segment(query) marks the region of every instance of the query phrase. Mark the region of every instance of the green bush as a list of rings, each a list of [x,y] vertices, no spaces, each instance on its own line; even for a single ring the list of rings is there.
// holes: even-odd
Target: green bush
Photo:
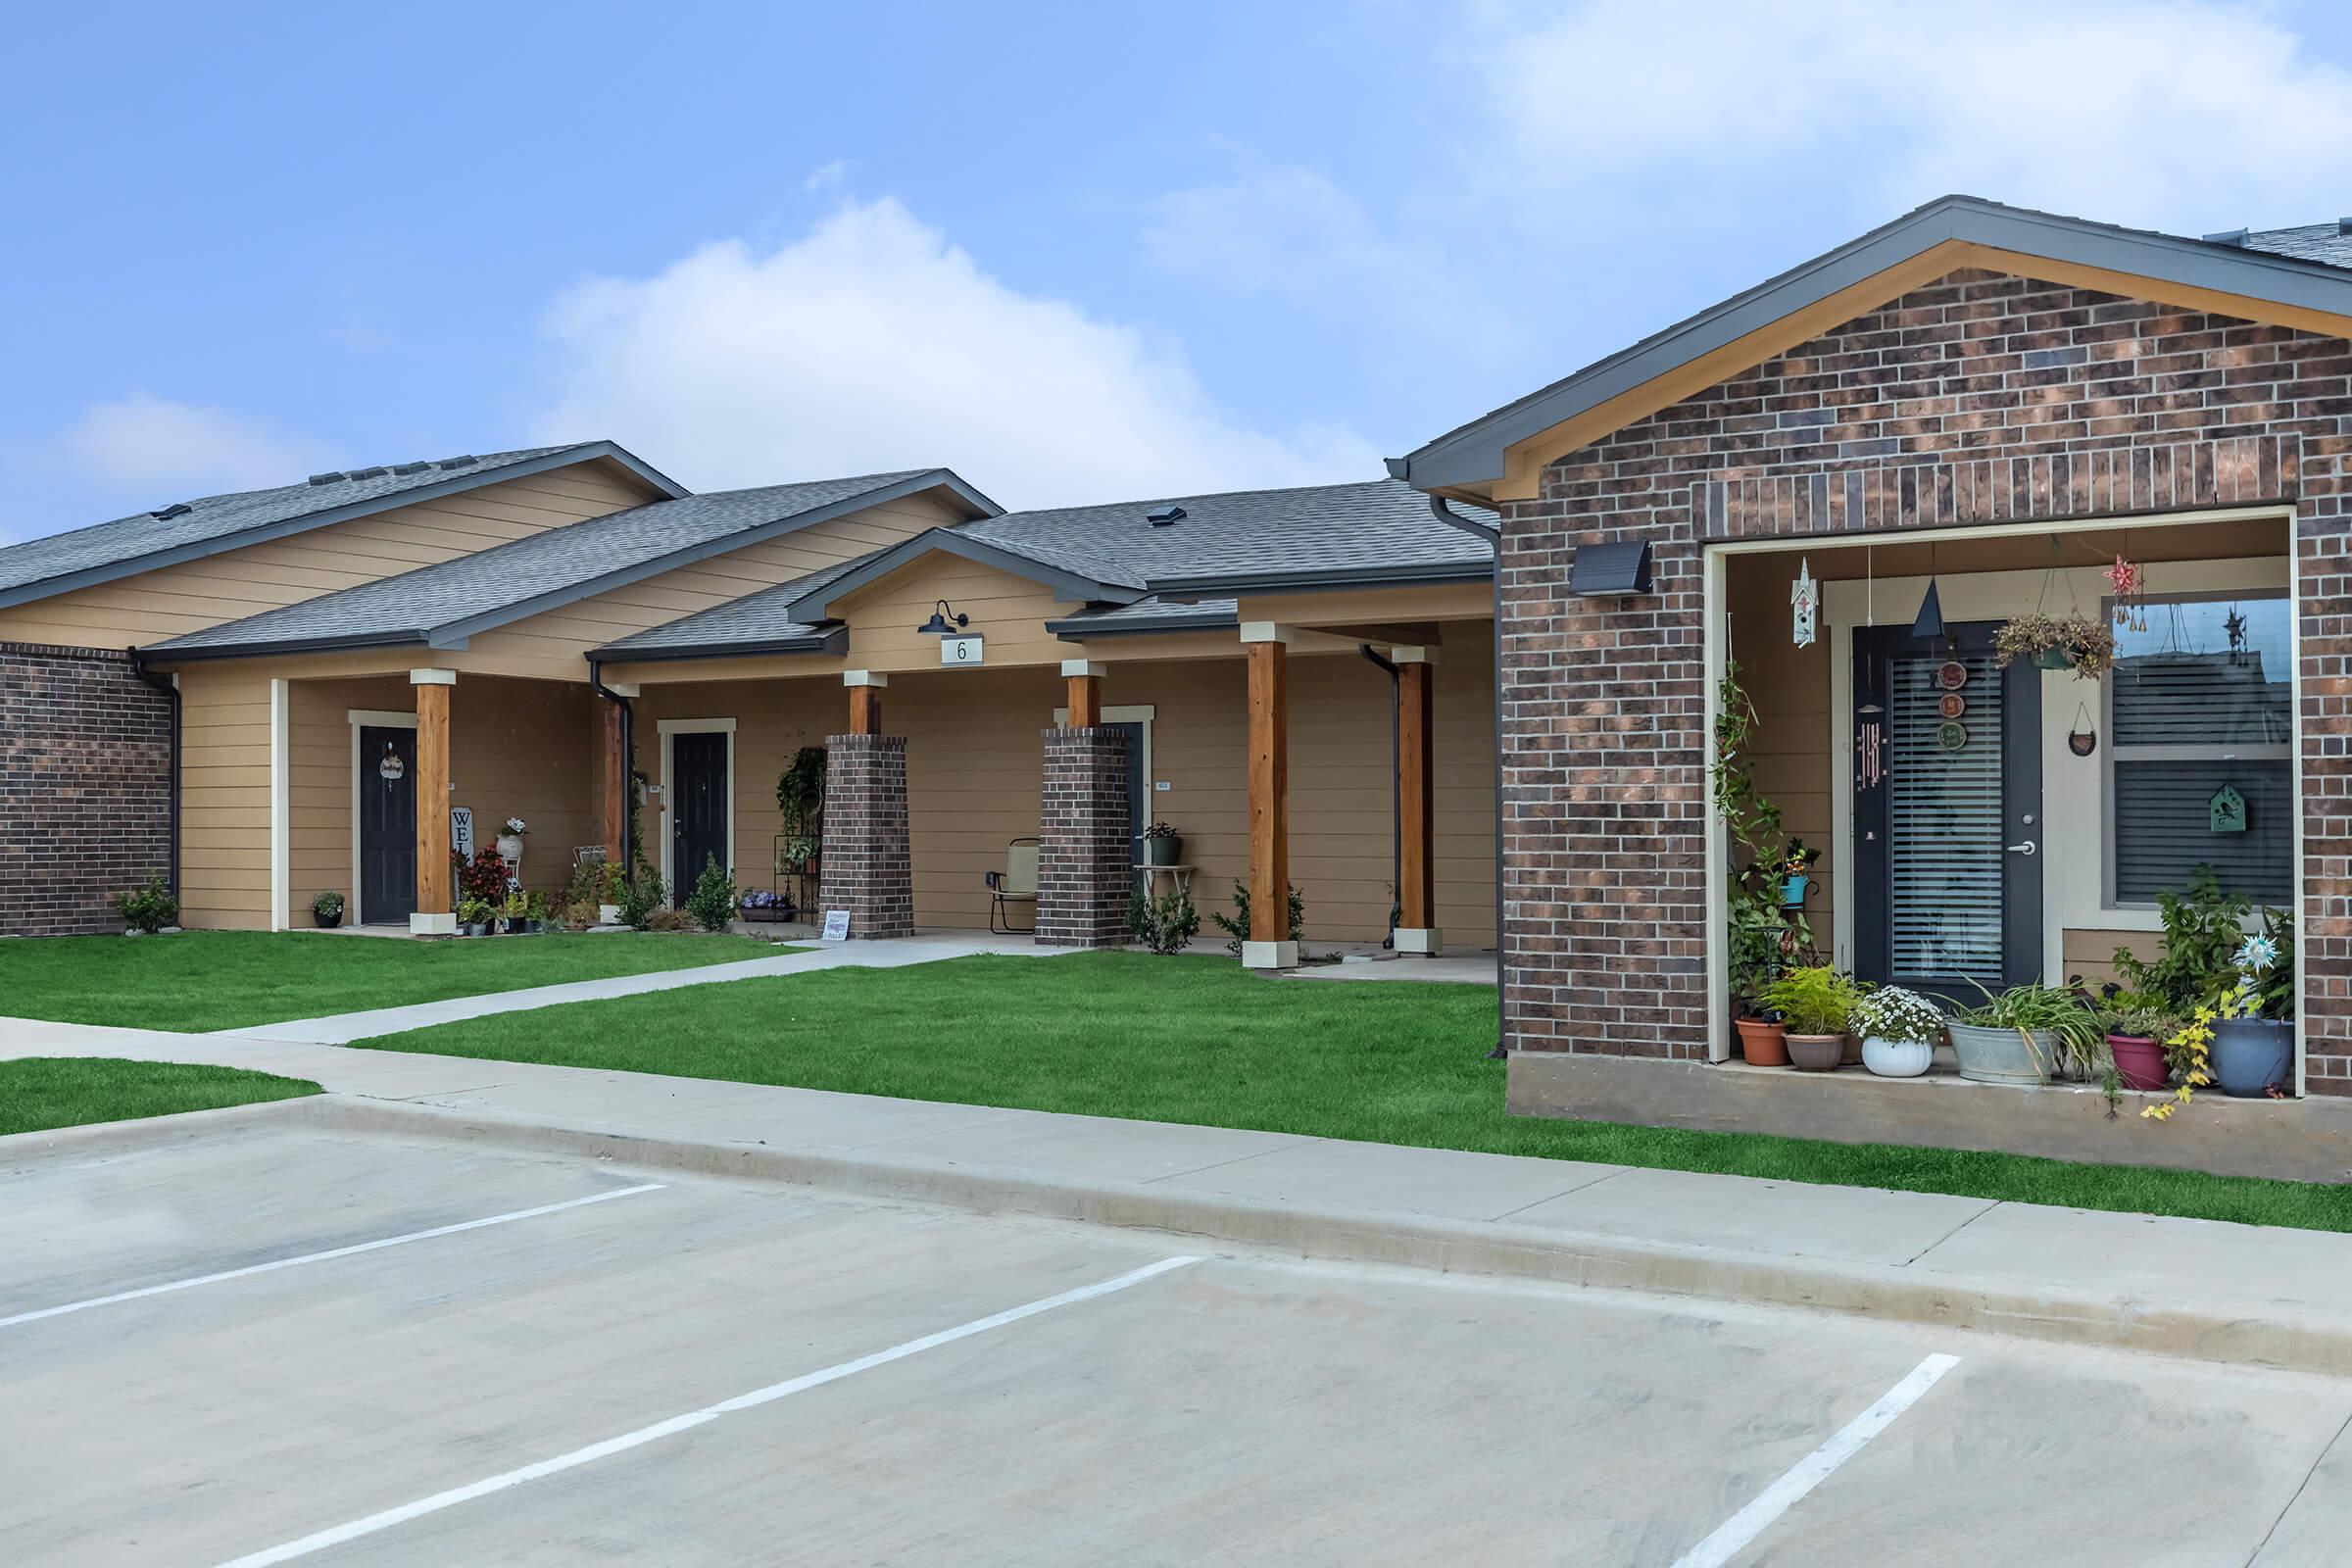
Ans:
[[[2191,873],[2184,894],[2167,890],[2158,897],[2164,931],[2163,956],[2153,962],[2144,961],[2126,947],[2117,948],[2113,962],[2129,990],[2155,998],[2168,1010],[2185,1016],[2236,981],[2235,956],[2245,937],[2241,922],[2253,907],[2248,901],[2223,890],[2211,865],[2200,862]]]
[[[733,920],[738,900],[738,887],[732,875],[717,862],[714,855],[710,855],[686,901],[685,911],[707,932],[725,932]]]
[[[1862,994],[1853,979],[1832,966],[1816,965],[1787,969],[1765,988],[1764,1001],[1771,1009],[1781,1015],[1791,1035],[1836,1035],[1844,1033]]]
[[[1167,956],[1182,953],[1200,929],[1200,916],[1187,891],[1180,887],[1172,887],[1156,899],[1148,898],[1140,889],[1131,896],[1127,918],[1131,933],[1152,954]]]
[[[651,929],[653,916],[665,906],[666,893],[662,880],[650,866],[641,863],[637,877],[620,883],[615,899],[623,923],[640,932]]]
[[[1211,910],[1211,920],[1228,935],[1227,952],[1237,958],[1242,955],[1244,941],[1250,938],[1250,895],[1246,883],[1238,879],[1234,883],[1235,915],[1230,916]],[[1288,887],[1288,939],[1294,943],[1303,944],[1303,898],[1297,886],[1293,884]]]
[[[177,901],[168,888],[161,872],[153,874],[141,888],[113,896],[110,902],[131,931],[152,934],[175,922],[178,911]]]

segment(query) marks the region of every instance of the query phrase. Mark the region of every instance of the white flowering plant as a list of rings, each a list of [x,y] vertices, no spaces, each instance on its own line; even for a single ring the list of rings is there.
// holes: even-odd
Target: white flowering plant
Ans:
[[[502,832],[506,835],[520,837],[526,835],[528,831],[525,821],[517,816],[511,816],[503,822]]]
[[[1878,1039],[1893,1043],[1935,1045],[1942,1039],[1945,1015],[1932,999],[1906,988],[1887,986],[1868,991],[1855,1006],[1850,1024],[1854,1033],[1866,1039]]]

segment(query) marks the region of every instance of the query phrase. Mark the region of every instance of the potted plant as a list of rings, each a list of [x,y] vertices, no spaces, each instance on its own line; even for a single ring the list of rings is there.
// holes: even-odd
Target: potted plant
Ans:
[[[1821,851],[1806,846],[1801,838],[1792,838],[1780,858],[1781,900],[1784,908],[1801,908],[1808,895],[1812,868],[1820,858]]]
[[[827,780],[828,755],[824,747],[801,747],[778,778],[776,793],[781,831],[788,837],[787,858],[793,871],[805,873],[820,853],[822,811]]]
[[[2286,910],[2265,910],[2265,933],[2245,939],[2235,955],[2235,983],[2218,1004],[2212,1029],[2212,1075],[2224,1093],[2239,1099],[2282,1095],[2292,1066],[2295,997],[2293,923]]]
[[[1800,1071],[1827,1071],[1837,1068],[1843,1054],[1845,1034],[1860,995],[1852,979],[1832,965],[1809,965],[1786,969],[1766,987],[1764,1000],[1786,1024],[1786,1046],[1790,1063]]]
[[[2183,1019],[2167,1009],[2160,1000],[2140,993],[2122,992],[2109,999],[2101,1013],[2104,1036],[2123,1088],[2138,1092],[2162,1092],[2170,1082],[2167,1044],[2181,1032]]]
[[[335,929],[341,924],[346,906],[345,896],[338,891],[319,892],[313,900],[312,906],[316,926],[322,929]]]
[[[1926,1075],[1933,1063],[1935,1048],[1944,1039],[1945,1017],[1933,999],[1902,987],[1885,986],[1867,991],[1854,1005],[1850,1027],[1863,1037],[1862,1063],[1875,1075],[1901,1078]]]
[[[1735,1006],[1735,1024],[1744,1059],[1751,1065],[1788,1066],[1785,1023],[1771,1013],[1765,994],[1781,964],[1783,940],[1787,928],[1779,906],[1760,884],[1749,884],[1743,898],[1741,886],[1735,885],[1731,918],[1730,984]]]
[[[525,820],[517,816],[511,816],[505,819],[494,842],[498,853],[510,866],[518,870],[523,851],[523,839],[528,830]]]
[[[1810,951],[1810,932],[1800,906],[1788,905],[1786,869],[1792,852],[1800,852],[1807,876],[1815,854],[1784,840],[1782,810],[1756,787],[1750,746],[1758,719],[1752,702],[1740,684],[1737,662],[1728,662],[1719,684],[1714,755],[1709,771],[1711,799],[1736,851],[1736,867],[1726,883],[1730,989],[1743,1056],[1752,1065],[1788,1065],[1787,1027],[1771,1014],[1764,994],[1779,970]]]
[[[473,897],[466,897],[459,902],[457,912],[462,931],[466,936],[478,937],[487,935],[494,908],[487,901]]]
[[[2114,629],[2107,617],[2077,614],[2055,616],[2034,612],[2012,618],[1997,629],[1993,637],[1997,663],[2005,666],[2015,659],[2027,659],[2045,669],[2073,669],[2080,678],[2099,679],[2114,665],[2116,651]]]
[[[1183,838],[1170,824],[1155,820],[1149,825],[1144,834],[1146,864],[1153,866],[1171,866],[1180,864]]]
[[[520,889],[508,893],[503,905],[503,913],[508,934],[524,934],[533,929],[535,923],[530,917],[530,906],[528,898]]]
[[[1948,1026],[1961,1077],[1981,1082],[2040,1085],[2062,1076],[2092,1077],[2109,1065],[2096,1016],[2080,994],[2066,988],[2028,983],[1994,994],[1980,985],[1984,1003],[1955,1012]]]
[[[621,889],[625,880],[621,867],[617,862],[606,861],[600,863],[598,880],[599,898],[596,923],[602,925],[615,925],[621,923]]]

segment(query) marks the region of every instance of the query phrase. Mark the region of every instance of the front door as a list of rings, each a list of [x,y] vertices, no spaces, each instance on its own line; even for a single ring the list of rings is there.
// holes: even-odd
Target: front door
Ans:
[[[1104,725],[1123,732],[1126,739],[1127,798],[1130,824],[1131,865],[1140,865],[1145,861],[1144,835],[1151,822],[1147,760],[1145,756],[1145,724],[1137,721],[1123,721]],[[1142,876],[1140,871],[1135,873],[1139,883]]]
[[[414,911],[416,864],[415,760],[415,730],[405,727],[363,726],[359,732],[359,768],[356,786],[359,831],[358,923],[405,923]]]
[[[1854,634],[1854,757],[1855,973],[1863,980],[1894,983],[1963,1002],[1981,1001],[1980,986],[1991,991],[2042,979],[2040,671],[2023,660],[2001,669],[1992,660],[1993,622],[1953,624],[1930,651],[1913,645],[1907,627],[1861,628]]]
[[[729,805],[727,791],[729,735],[719,732],[682,732],[671,735],[671,769],[669,814],[672,845],[672,905],[682,906],[709,859],[714,858],[723,868],[729,864]]]

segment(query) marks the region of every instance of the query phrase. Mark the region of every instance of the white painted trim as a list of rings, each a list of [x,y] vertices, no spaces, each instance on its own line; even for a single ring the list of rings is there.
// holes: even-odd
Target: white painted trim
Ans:
[[[675,904],[679,898],[673,863],[673,830],[674,796],[673,781],[674,736],[683,733],[722,733],[728,737],[726,764],[725,797],[727,809],[726,863],[730,876],[737,868],[736,832],[738,812],[735,790],[737,719],[730,717],[694,719],[662,719],[656,722],[660,739],[662,806],[660,864],[663,883]]]
[[[453,911],[428,912],[416,910],[409,916],[409,928],[412,936],[455,936],[458,928],[457,917]]]
[[[1060,662],[1060,675],[1065,678],[1100,677],[1106,673],[1106,665],[1101,662],[1082,659],[1067,659]]]
[[[1728,831],[1717,815],[1710,783],[1719,707],[1718,690],[1724,671],[1727,651],[1725,552],[1715,546],[1702,551],[1702,608],[1703,723],[1700,787],[1704,814],[1703,855],[1705,902],[1706,1054],[1709,1062],[1726,1062],[1731,1056],[1728,958],[1728,897],[1729,850]]]
[[[1433,664],[1438,663],[1438,651],[1435,647],[1419,646],[1399,646],[1391,648],[1389,656],[1392,662],[1402,665],[1410,663]]]
[[[1731,555],[1822,552],[1831,550],[2007,537],[2099,532],[2263,518],[2286,521],[2294,516],[2293,507],[2275,504],[2176,513],[1988,524],[1957,524],[1946,528],[1884,530],[1838,535],[1778,535],[1709,542],[1705,550]]]
[[[1243,644],[1275,643],[1287,645],[1293,640],[1293,628],[1271,621],[1253,620],[1241,622],[1239,626],[1239,639]]]
[[[881,688],[889,686],[888,673],[865,669],[848,669],[843,672],[842,678],[844,687],[870,687]]]
[[[414,686],[431,685],[454,686],[457,682],[457,670],[445,668],[415,668],[410,671],[410,683]]]
[[[1394,932],[1394,951],[1401,955],[1437,956],[1442,955],[1442,931],[1438,928],[1410,928],[1396,927]]]
[[[2286,539],[2290,689],[2290,710],[2294,715],[2291,739],[2290,798],[2293,813],[2291,852],[2296,875],[2293,886],[2294,933],[2298,957],[2296,1005],[2293,1032],[2294,1093],[2299,1098],[2307,1094],[2305,1018],[2312,994],[2311,968],[2300,957],[2311,950],[2311,900],[2305,880],[2305,851],[2302,696],[2298,535],[2291,512],[2285,521]]]
[[[351,879],[346,900],[346,911],[352,926],[365,924],[361,892],[363,854],[361,821],[361,800],[364,760],[361,752],[361,732],[364,727],[404,728],[414,731],[418,723],[415,711],[390,710],[346,710],[350,735],[350,756],[349,774]]]
[[[1241,964],[1248,969],[1291,969],[1298,966],[1298,944],[1293,941],[1267,942],[1244,940]]]
[[[272,677],[270,684],[270,929],[280,931],[290,928],[290,680]]]
[[[641,695],[641,686],[634,682],[608,682],[603,683],[606,690],[615,696],[626,699],[635,699]]]

